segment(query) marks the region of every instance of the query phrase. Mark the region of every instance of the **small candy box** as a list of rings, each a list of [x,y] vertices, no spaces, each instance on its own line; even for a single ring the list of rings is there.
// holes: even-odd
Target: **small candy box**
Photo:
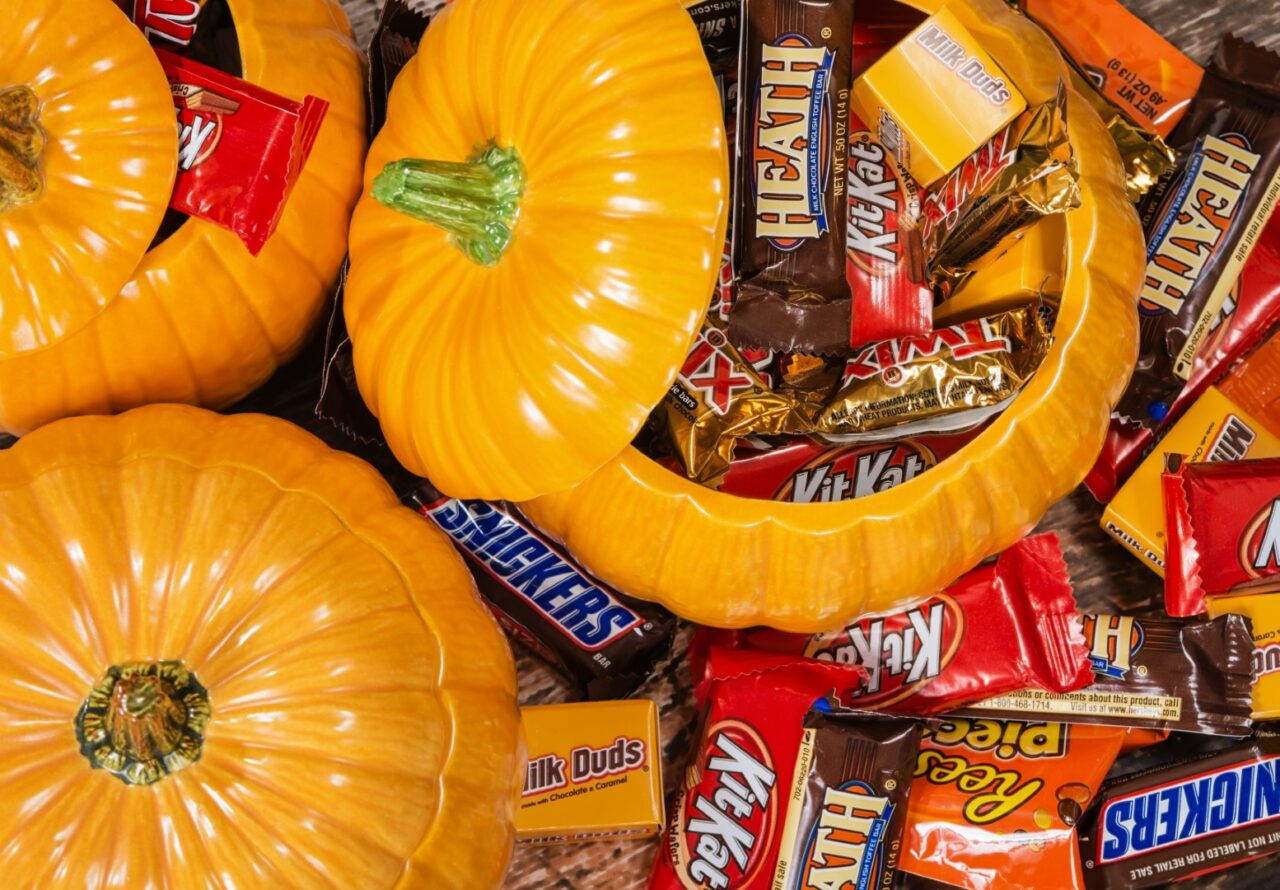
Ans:
[[[1011,81],[950,10],[943,7],[853,81],[853,109],[920,184],[929,186],[960,165],[976,148],[1026,108],[1027,102]]]

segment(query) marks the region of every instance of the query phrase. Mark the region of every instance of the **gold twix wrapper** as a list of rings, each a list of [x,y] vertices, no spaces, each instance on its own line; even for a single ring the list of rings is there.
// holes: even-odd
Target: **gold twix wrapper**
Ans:
[[[962,322],[922,336],[881,342],[862,349],[845,364],[843,379],[835,396],[815,420],[814,431],[831,441],[865,440],[958,430],[972,426],[1003,408],[1036,370],[1052,339],[1040,306],[1026,306],[985,318]]]

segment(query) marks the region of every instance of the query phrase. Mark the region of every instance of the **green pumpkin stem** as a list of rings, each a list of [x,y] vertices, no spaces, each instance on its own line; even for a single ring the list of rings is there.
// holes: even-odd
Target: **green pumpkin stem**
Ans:
[[[491,143],[478,150],[466,163],[406,159],[390,162],[375,179],[372,188],[373,197],[388,208],[439,227],[449,233],[454,244],[471,259],[482,266],[491,267],[498,262],[511,241],[525,182],[525,171],[515,148],[503,148]]]
[[[35,200],[41,194],[42,184],[40,162],[45,142],[44,132],[38,124],[39,102],[34,92],[27,85],[0,89],[0,211]]]

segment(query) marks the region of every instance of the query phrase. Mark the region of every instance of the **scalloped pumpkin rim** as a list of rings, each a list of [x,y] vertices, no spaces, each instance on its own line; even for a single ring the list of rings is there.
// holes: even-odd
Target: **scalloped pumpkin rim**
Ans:
[[[224,415],[187,405],[161,404],[140,407],[120,414],[71,417],[49,424],[21,439],[11,452],[0,452],[0,488],[13,489],[70,466],[112,468],[137,461],[168,460],[201,470],[229,468],[251,473],[282,492],[312,498],[330,512],[353,536],[375,550],[393,568],[427,633],[438,644],[444,639],[417,592],[413,577],[441,571],[426,549],[413,549],[407,560],[395,553],[397,537],[436,536],[438,532],[402,505],[380,474],[365,462],[345,452],[336,451],[311,434],[282,419],[260,414]],[[523,743],[516,704],[515,664],[502,634],[471,587],[476,620],[489,622],[496,662],[506,670],[480,674],[464,669],[462,655],[453,655],[452,682],[432,678],[442,702],[455,702],[445,710],[452,715],[458,700],[509,702],[508,746],[486,745],[484,756],[496,764],[508,759],[511,767],[508,786],[483,787],[474,776],[497,776],[500,769],[473,770],[474,756],[451,744],[438,781],[453,767],[453,777],[492,801],[511,800],[509,819],[502,820],[500,806],[483,808],[495,815],[489,828],[509,853],[514,842],[514,805],[522,775],[519,756]],[[72,449],[40,449],[43,440],[65,438],[70,427],[115,430],[101,437],[115,447],[97,450],[93,435],[77,438]],[[438,835],[449,804],[444,800],[417,846],[405,859],[407,877],[410,864],[432,854],[428,844]],[[453,569],[461,585],[471,583],[470,572],[444,536],[440,536],[441,551],[456,559]],[[211,446],[224,453],[208,459],[190,458],[186,454],[205,455]],[[500,741],[493,718],[487,722],[492,742]],[[439,646],[440,675],[445,675],[446,649]],[[260,436],[271,439],[271,448],[253,448]],[[325,487],[325,477],[331,475],[344,484]],[[159,432],[152,428],[157,417],[168,421]],[[225,452],[238,449],[243,453],[229,458]],[[450,734],[456,737],[456,726],[449,724]]]
[[[1068,125],[1081,176],[1082,206],[1068,214],[1064,290],[1053,343],[1041,367],[1012,405],[973,441],[922,476],[894,488],[852,501],[806,504],[752,500],[707,489],[665,469],[630,447],[581,485],[525,504],[531,516],[564,543],[594,572],[632,595],[656,601],[695,622],[730,627],[765,624],[792,631],[819,632],[861,613],[883,611],[936,591],[984,558],[1008,546],[1032,528],[1049,506],[1079,484],[1101,447],[1111,411],[1134,367],[1137,344],[1136,300],[1144,264],[1141,233],[1134,208],[1124,199],[1122,170],[1116,151],[1097,116],[1082,98],[1068,89]],[[950,6],[1033,103],[1051,97],[1066,69],[1055,48],[1039,28],[995,0],[966,0]],[[963,521],[966,506],[947,493],[957,491],[988,506],[985,528]],[[762,559],[760,576],[752,577],[739,567],[752,544],[781,550]],[[859,560],[900,565],[869,575],[845,567]],[[1012,504],[999,502],[1012,485],[1037,488]],[[627,552],[627,542],[661,541],[640,558]],[[627,531],[614,537],[600,532],[606,513]],[[818,581],[804,564],[790,570],[778,561],[807,563],[829,572]],[[942,0],[913,0],[909,4],[929,13],[943,6]],[[1044,433],[1055,433],[1059,444],[1046,443]],[[1101,395],[1080,404],[1078,398],[1093,393]],[[716,561],[720,571],[698,567]],[[999,508],[1013,514],[993,518]],[[964,535],[946,534],[964,526]]]

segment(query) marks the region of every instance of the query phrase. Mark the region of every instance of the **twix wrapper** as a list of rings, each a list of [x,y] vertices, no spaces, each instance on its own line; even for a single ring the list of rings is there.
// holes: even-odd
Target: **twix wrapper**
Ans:
[[[1024,890],[1029,887],[1079,890],[1084,885],[1075,828],[1122,748],[1129,730],[1115,727],[1076,725],[1054,722],[945,718],[927,728],[918,758],[909,803],[906,841],[900,867],[908,872],[969,890]]]
[[[170,207],[233,231],[256,256],[276,229],[289,195],[307,160],[329,104],[311,95],[297,103],[207,66],[159,48],[157,54],[169,80],[177,116],[179,143],[178,172]]]
[[[1206,623],[1167,618],[1090,614],[1084,616],[1084,631],[1094,676],[1090,687],[1067,693],[1024,690],[983,700],[963,711],[966,715],[1002,719],[1059,719],[1065,722],[1100,724],[1243,737],[1251,732],[1251,690],[1253,674],[1253,645],[1248,621],[1238,615],[1228,615]]]
[[[1163,418],[1168,402],[1192,373],[1194,358],[1211,331],[1280,196],[1280,56],[1228,34],[1219,45],[1194,101],[1170,140],[1182,156],[1177,170],[1150,192],[1139,210],[1147,236],[1147,267],[1140,298],[1141,326],[1140,354],[1134,376],[1116,412],[1133,424],[1154,427]]]
[[[912,773],[920,743],[922,725],[915,721],[864,712],[835,710],[819,705],[806,714],[772,885],[773,890],[835,890],[841,888],[887,888],[893,885],[900,854]]]
[[[1203,72],[1198,66],[1116,0],[1018,0],[1018,5],[1050,33],[1082,71],[1092,85],[1143,128],[1167,137],[1184,114],[1200,83]]]
[[[737,441],[750,435],[777,435],[803,432],[807,426],[793,399],[772,389],[756,367],[729,340],[721,326],[709,317],[704,323],[681,370],[653,416],[659,437],[677,459],[688,477],[702,484],[715,486],[730,467]],[[766,352],[759,357],[767,367],[772,361],[772,356]]]
[[[824,439],[835,442],[866,441],[930,433],[952,432],[972,427],[1003,408],[1030,378],[1050,346],[1051,336],[1043,313],[1038,306],[1027,306],[988,317],[961,322],[935,330],[926,335],[882,342],[864,347],[845,362],[841,383],[832,398],[813,420],[813,430]]]
[[[953,292],[964,279],[982,266],[985,257],[995,258],[1009,237],[1042,216],[1069,211],[1080,204],[1076,165],[1067,134],[1065,92],[1060,88],[1054,99],[1028,108],[983,144],[958,167],[928,189],[922,200],[922,237],[934,283],[944,297]]]
[[[701,630],[699,644],[739,647],[859,666],[867,670],[867,681],[844,701],[852,707],[913,715],[926,715],[953,710],[1000,692],[1011,692],[1031,686],[1061,692],[1082,688],[1093,678],[1068,573],[1056,537],[1050,534],[1026,538],[925,601],[901,611],[860,617],[830,631],[814,635],[794,634],[763,627],[736,631]]]
[[[734,222],[736,266],[740,287],[728,327],[736,345],[789,351],[825,352],[848,348],[850,329],[849,286],[845,276],[846,166],[853,15],[853,0],[745,0],[742,36],[738,138],[739,173]]]
[[[771,887],[789,809],[795,803],[791,795],[803,736],[803,720],[813,704],[834,692],[860,684],[863,674],[859,668],[728,650],[710,650],[707,675],[694,690],[704,708],[701,736],[687,768],[648,884],[652,890],[764,890]]]
[[[1187,616],[1205,612],[1205,597],[1275,583],[1273,576],[1280,574],[1280,458],[1214,463],[1190,463],[1180,455],[1169,455],[1163,479],[1167,537],[1165,583],[1165,606],[1170,615]]]

